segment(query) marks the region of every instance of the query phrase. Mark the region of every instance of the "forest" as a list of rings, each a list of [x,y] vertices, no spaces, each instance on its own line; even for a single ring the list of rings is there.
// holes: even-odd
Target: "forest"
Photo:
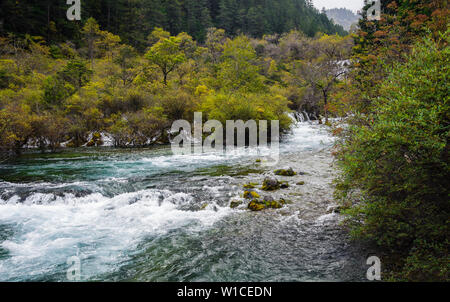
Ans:
[[[145,50],[148,45],[147,36],[156,27],[164,28],[174,36],[184,31],[199,42],[205,42],[208,28],[214,27],[223,29],[230,35],[246,34],[255,37],[261,37],[265,34],[281,34],[294,29],[300,30],[310,37],[319,32],[330,34],[337,33],[344,36],[345,32],[341,26],[334,25],[326,16],[313,7],[311,1],[305,0],[280,0],[276,1],[254,0],[100,0],[81,0],[83,21],[92,18],[96,19],[102,29],[120,36],[123,42],[141,51]],[[80,32],[85,22],[66,22],[66,12],[69,6],[63,1],[56,1],[52,0],[38,1],[27,0],[23,1],[4,0],[0,5],[0,29],[0,33],[26,34],[44,37],[46,41],[61,42],[69,40],[79,45],[82,39]]]
[[[303,112],[329,126],[337,139],[334,154],[339,169],[335,195],[343,207],[344,224],[353,238],[375,244],[388,258],[386,280],[407,281],[448,281],[450,264],[448,260],[449,176],[449,27],[447,0],[382,0],[382,20],[368,21],[365,9],[356,32],[349,35],[311,5],[311,1],[297,0],[268,1],[206,0],[189,0],[83,1],[83,22],[69,22],[64,19],[67,4],[50,1],[3,1],[0,5],[2,24],[0,42],[0,150],[5,154],[19,154],[28,148],[55,151],[62,147],[101,146],[104,133],[111,136],[115,147],[142,147],[169,142],[167,130],[174,121],[180,119],[192,120],[194,111],[202,111],[206,119],[225,120],[279,120],[282,132],[288,133],[292,122],[288,112]],[[331,117],[344,118],[342,123],[331,122]]]
[[[145,35],[145,49],[141,50],[126,43],[127,39],[106,30],[91,16],[75,35],[79,40],[60,42],[27,33],[19,35],[11,33],[1,38],[0,101],[2,122],[1,149],[18,153],[25,147],[55,150],[62,146],[71,147],[101,145],[100,134],[107,133],[112,136],[116,147],[136,147],[168,142],[167,131],[173,121],[183,118],[192,121],[193,111],[207,112],[206,118],[222,121],[229,119],[280,120],[281,129],[286,133],[292,120],[285,114],[291,109],[310,112],[316,117],[324,112],[322,103],[327,103],[333,86],[344,75],[342,61],[349,56],[352,44],[352,37],[317,32],[312,38],[300,30],[293,29],[281,34],[267,34],[259,38],[250,34],[234,33],[235,29],[204,28],[206,33],[203,44],[184,31],[175,35],[158,26],[147,32],[141,29],[141,35]],[[315,15],[328,20],[309,6],[305,6]]]

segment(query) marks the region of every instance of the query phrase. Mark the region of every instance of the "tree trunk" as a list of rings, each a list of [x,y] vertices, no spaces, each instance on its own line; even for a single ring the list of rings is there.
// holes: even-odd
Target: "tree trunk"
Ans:
[[[324,99],[324,104],[325,120],[325,124],[328,124],[329,119],[328,114],[328,105],[327,107],[328,103],[328,95],[326,91],[323,91]]]

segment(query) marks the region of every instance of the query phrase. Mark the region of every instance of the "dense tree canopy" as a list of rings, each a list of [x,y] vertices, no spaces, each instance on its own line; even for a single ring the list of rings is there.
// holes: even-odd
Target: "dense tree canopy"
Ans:
[[[288,32],[293,29],[301,30],[311,37],[318,32],[344,34],[343,28],[335,25],[324,15],[314,8],[304,0],[274,0],[270,1],[256,0],[137,0],[133,1],[123,0],[82,0],[82,19],[83,23],[91,17],[95,18],[103,29],[120,36],[127,44],[141,49],[145,48],[148,34],[156,27],[166,28],[173,36],[185,31],[198,41],[205,41],[207,29],[213,26],[225,29],[230,36],[242,33],[260,37],[264,34]],[[79,30],[82,26],[81,22],[71,22],[66,19],[66,13],[68,6],[65,1],[3,0],[0,4],[0,33],[26,34],[45,37],[48,41],[59,42],[67,40],[79,41],[80,35]]]

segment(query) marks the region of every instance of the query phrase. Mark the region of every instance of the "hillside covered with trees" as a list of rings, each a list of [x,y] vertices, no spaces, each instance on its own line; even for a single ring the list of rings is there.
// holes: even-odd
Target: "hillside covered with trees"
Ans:
[[[303,0],[274,0],[270,1],[260,0],[137,0],[133,1],[123,0],[82,0],[82,19],[86,20],[91,17],[96,19],[102,29],[120,36],[125,43],[142,50],[147,46],[147,35],[156,27],[162,27],[173,35],[185,32],[192,36],[195,40],[201,42],[205,41],[208,27],[224,28],[228,35],[247,34],[257,38],[265,34],[280,34],[296,29],[311,37],[320,32],[328,34],[345,34],[343,28],[335,25],[323,14],[313,7],[309,1]],[[66,18],[66,12],[69,6],[63,1],[35,1],[27,0],[23,1],[5,0],[0,3],[0,22],[3,26],[0,33],[26,34],[43,37],[50,43],[69,40],[78,44],[82,39],[80,32],[84,22],[69,22]]]
[[[18,151],[31,142],[43,148],[57,149],[63,142],[71,141],[69,146],[79,146],[88,142],[92,145],[97,145],[95,139],[89,142],[89,133],[107,132],[113,135],[115,146],[144,146],[150,144],[149,139],[160,137],[158,141],[168,142],[164,134],[174,120],[183,118],[191,121],[194,110],[208,113],[208,118],[224,122],[228,119],[280,120],[283,131],[288,131],[290,120],[285,114],[291,108],[312,113],[316,116],[325,112],[322,102],[327,102],[333,86],[342,73],[338,63],[348,56],[352,43],[348,37],[322,35],[315,38],[310,38],[298,31],[256,39],[241,35],[230,40],[222,29],[209,29],[205,45],[200,45],[185,33],[174,36],[160,28],[156,28],[148,37],[149,48],[143,54],[127,44],[121,43],[121,38],[101,29],[94,19],[89,19],[80,32],[85,42],[81,48],[76,48],[71,42],[48,46],[43,38],[27,36],[23,39],[14,37],[3,37],[0,41],[2,56],[0,68],[1,143],[2,149]]]

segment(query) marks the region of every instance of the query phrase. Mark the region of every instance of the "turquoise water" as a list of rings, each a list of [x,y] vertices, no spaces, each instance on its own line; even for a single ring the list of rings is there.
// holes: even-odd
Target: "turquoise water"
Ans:
[[[259,181],[272,170],[255,162],[260,157],[255,150],[241,150],[226,156],[215,154],[174,156],[168,147],[134,150],[94,149],[65,151],[57,154],[34,154],[0,165],[0,281],[67,281],[68,257],[78,256],[81,261],[81,275],[83,281],[311,281],[364,280],[364,252],[350,242],[338,225],[339,216],[325,213],[331,201],[333,171],[330,150],[333,140],[322,127],[305,123],[297,126],[290,137],[281,145],[281,166],[290,166],[306,172],[302,178],[307,184],[301,188],[293,188],[275,194],[283,194],[293,202],[286,209],[255,214],[244,209],[229,209],[230,201],[243,193],[242,184],[251,181]]]

